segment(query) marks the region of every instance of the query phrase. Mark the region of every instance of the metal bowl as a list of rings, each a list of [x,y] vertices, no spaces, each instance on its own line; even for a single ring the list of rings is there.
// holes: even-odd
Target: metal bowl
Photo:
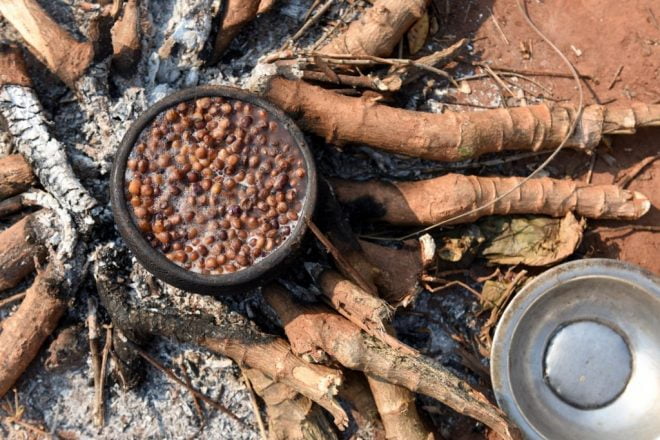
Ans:
[[[642,269],[616,260],[586,259],[563,264],[547,271],[523,287],[507,307],[496,330],[492,348],[491,369],[494,390],[500,406],[522,430],[528,439],[659,439],[660,432],[660,279]]]
[[[264,99],[237,88],[220,86],[200,86],[177,92],[163,99],[152,106],[135,121],[125,134],[115,158],[111,174],[110,187],[111,204],[117,228],[131,250],[142,265],[159,279],[187,291],[212,294],[240,292],[272,277],[290,260],[300,246],[307,229],[307,222],[312,216],[316,202],[317,180],[314,159],[302,133],[292,120],[279,109]],[[287,128],[297,147],[301,150],[307,173],[307,181],[306,194],[298,222],[288,238],[275,250],[253,265],[233,273],[217,275],[205,275],[187,270],[170,261],[159,251],[153,248],[143,236],[133,221],[129,213],[124,193],[125,184],[124,180],[128,157],[143,129],[158,115],[165,110],[183,101],[195,100],[203,97],[222,97],[244,101],[267,110],[278,123]]]

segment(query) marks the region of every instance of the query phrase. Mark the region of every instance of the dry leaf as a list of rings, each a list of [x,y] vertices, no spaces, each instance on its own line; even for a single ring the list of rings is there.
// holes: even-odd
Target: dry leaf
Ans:
[[[411,54],[415,54],[423,47],[429,32],[429,18],[428,13],[424,13],[424,15],[411,27],[407,33],[407,38],[408,42],[409,50]]]

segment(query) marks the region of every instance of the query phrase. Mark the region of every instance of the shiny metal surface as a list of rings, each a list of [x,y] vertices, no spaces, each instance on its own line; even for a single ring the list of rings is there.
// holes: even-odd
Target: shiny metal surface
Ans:
[[[523,431],[527,439],[630,439],[660,439],[660,279],[636,267],[614,260],[586,259],[563,264],[547,271],[523,287],[506,309],[495,332],[491,361],[493,385],[499,405]]]

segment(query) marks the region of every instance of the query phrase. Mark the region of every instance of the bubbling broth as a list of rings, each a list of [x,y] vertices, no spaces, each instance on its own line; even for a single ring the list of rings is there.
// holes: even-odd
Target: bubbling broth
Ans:
[[[129,155],[125,176],[125,193],[131,217],[147,241],[174,263],[193,272],[212,275],[235,272],[248,267],[267,256],[285,242],[295,228],[302,210],[307,182],[307,172],[303,155],[290,133],[263,108],[243,101],[216,97],[204,97],[200,99],[182,102],[160,113],[143,130]]]

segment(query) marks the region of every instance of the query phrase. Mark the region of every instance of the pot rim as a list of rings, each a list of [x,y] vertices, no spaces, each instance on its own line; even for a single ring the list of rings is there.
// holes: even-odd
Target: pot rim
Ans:
[[[159,279],[184,290],[200,293],[231,293],[257,283],[270,273],[274,272],[294,251],[298,249],[307,230],[307,223],[314,211],[317,193],[317,175],[313,156],[301,131],[283,111],[264,99],[239,88],[227,86],[206,85],[180,90],[155,103],[139,116],[131,125],[125,134],[116,153],[110,177],[110,199],[116,226],[128,247],[147,270]],[[157,115],[181,102],[193,100],[203,97],[221,97],[243,101],[265,109],[278,123],[283,124],[292,137],[296,147],[301,151],[307,173],[306,193],[298,221],[290,236],[272,252],[255,264],[233,273],[217,275],[206,275],[190,271],[168,260],[162,252],[153,248],[139,230],[130,215],[124,192],[125,186],[125,175],[128,157],[143,130]]]

